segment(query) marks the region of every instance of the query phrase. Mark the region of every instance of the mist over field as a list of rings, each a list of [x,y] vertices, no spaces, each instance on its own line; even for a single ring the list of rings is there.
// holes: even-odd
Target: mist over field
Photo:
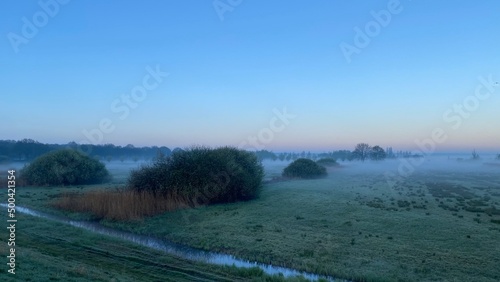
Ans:
[[[82,1],[44,0],[0,2],[0,188],[0,246],[0,281],[448,281],[500,281],[500,79],[499,2],[495,0],[440,2],[400,0],[354,1],[321,0],[305,1],[168,0]]]

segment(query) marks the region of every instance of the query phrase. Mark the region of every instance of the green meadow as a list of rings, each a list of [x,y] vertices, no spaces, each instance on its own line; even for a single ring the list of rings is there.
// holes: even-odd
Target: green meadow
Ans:
[[[451,162],[434,167],[423,165],[391,187],[383,173],[397,169],[397,162],[344,163],[339,167],[329,167],[327,177],[310,180],[273,180],[288,163],[282,162],[265,162],[266,180],[259,198],[250,201],[182,209],[140,219],[123,221],[102,219],[101,223],[107,226],[140,234],[151,235],[193,247],[233,255],[244,259],[357,281],[498,281],[500,277],[500,184],[498,166]],[[19,277],[41,277],[45,280],[61,280],[132,281],[140,277],[144,281],[169,280],[231,281],[247,279],[265,281],[283,278],[267,276],[255,269],[249,270],[193,263],[128,243],[29,216],[19,216]],[[109,170],[115,176],[113,184],[69,187],[39,187],[17,188],[17,204],[38,210],[79,219],[94,219],[91,214],[72,213],[54,208],[53,204],[67,193],[80,193],[101,189],[115,189],[125,182],[129,167],[119,164]],[[1,273],[7,276],[5,266]],[[1,244],[6,244],[3,234]]]
[[[189,261],[131,243],[96,234],[63,224],[26,215],[19,214],[16,236],[16,268],[15,275],[8,273],[6,266],[0,269],[0,281],[158,281],[285,281],[284,277],[265,275],[261,270],[254,268],[249,269],[226,266],[216,266]],[[2,246],[0,254],[4,259],[7,255],[7,249]],[[1,245],[7,245],[5,233],[2,231]],[[303,281],[299,279],[290,279],[290,281]]]

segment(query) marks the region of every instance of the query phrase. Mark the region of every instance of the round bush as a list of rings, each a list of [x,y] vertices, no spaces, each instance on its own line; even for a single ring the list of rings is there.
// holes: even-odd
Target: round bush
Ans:
[[[301,178],[306,178],[306,179],[319,177],[327,175],[326,168],[309,159],[301,158],[296,160],[289,165],[284,169],[282,174],[284,177]]]
[[[258,197],[261,187],[264,171],[262,165],[253,153],[231,147],[225,147],[213,149],[205,147],[194,147],[186,150],[176,150],[169,157],[159,156],[152,163],[132,172],[128,182],[130,187],[137,191],[148,191],[174,197],[189,204],[207,204],[233,202],[241,200],[249,200]]]
[[[324,166],[337,166],[339,165],[335,159],[331,158],[322,158],[315,162],[318,164]]]
[[[39,157],[21,170],[21,178],[29,185],[67,185],[96,184],[109,180],[110,176],[104,164],[78,151],[70,149],[64,149],[47,153]]]

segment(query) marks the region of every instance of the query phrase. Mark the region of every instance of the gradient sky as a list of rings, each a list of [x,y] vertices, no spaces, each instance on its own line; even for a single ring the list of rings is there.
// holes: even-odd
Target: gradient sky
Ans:
[[[219,3],[221,9],[239,1],[72,1],[54,6],[55,0],[43,0],[55,12],[47,16],[38,1],[10,1],[0,2],[0,140],[30,138],[46,143],[85,142],[183,147],[195,144],[214,146],[239,145],[255,135],[259,149],[280,150],[317,150],[351,149],[360,142],[406,150],[417,150],[416,140],[431,138],[433,130],[440,127],[448,139],[435,147],[439,151],[479,149],[493,151],[500,150],[500,86],[490,93],[482,87],[483,100],[474,96],[480,76],[500,81],[500,1],[493,1],[369,1],[266,1],[260,0],[244,1],[219,16],[213,4]],[[142,86],[148,67],[170,73],[133,108],[119,99]],[[373,12],[389,9],[397,6],[388,23],[373,31],[367,46],[355,45],[356,27],[363,30],[374,20]],[[113,129],[93,136],[94,140],[85,137],[84,130],[95,133],[103,119]],[[275,118],[275,112],[285,109],[295,117],[286,125]],[[341,48],[343,42],[359,49],[347,61]],[[468,118],[461,117],[452,107],[469,102]],[[26,20],[38,29],[34,32],[27,27]]]

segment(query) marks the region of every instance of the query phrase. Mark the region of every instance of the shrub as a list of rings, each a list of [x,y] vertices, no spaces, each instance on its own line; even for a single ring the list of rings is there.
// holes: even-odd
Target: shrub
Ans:
[[[185,150],[174,150],[168,158],[160,154],[151,164],[142,166],[139,170],[132,171],[128,183],[131,188],[137,191],[148,191],[168,197],[176,197],[184,200],[188,199],[190,205],[222,203],[253,199],[259,196],[264,172],[262,165],[258,160],[255,154],[232,147],[224,147],[213,149],[205,147],[195,147]]]
[[[300,158],[293,162],[284,169],[282,174],[284,177],[309,178],[314,178],[323,176],[327,176],[326,168],[322,166],[311,160],[303,158]]]
[[[339,165],[335,159],[331,158],[322,158],[315,162],[318,164],[324,166],[337,166]]]
[[[24,167],[21,171],[21,178],[29,185],[68,185],[95,184],[105,182],[111,178],[104,164],[78,151],[70,149],[64,149],[47,153],[37,158],[30,164]]]

